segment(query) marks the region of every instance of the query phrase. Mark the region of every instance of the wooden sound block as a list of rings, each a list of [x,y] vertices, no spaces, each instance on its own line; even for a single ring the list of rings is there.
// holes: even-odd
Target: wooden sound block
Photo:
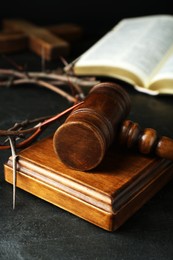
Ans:
[[[167,160],[142,156],[132,153],[125,153],[111,149],[107,153],[105,158],[99,167],[89,172],[76,171],[68,168],[61,163],[57,158],[53,150],[52,137],[48,137],[23,150],[19,154],[17,180],[17,187],[31,193],[84,219],[106,230],[113,231],[117,229],[173,177],[173,163]],[[12,161],[10,157],[8,161],[5,165],[5,177],[6,181],[12,183]]]

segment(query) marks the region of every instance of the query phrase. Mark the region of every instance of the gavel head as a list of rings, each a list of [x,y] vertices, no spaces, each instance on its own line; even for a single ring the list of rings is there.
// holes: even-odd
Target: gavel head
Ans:
[[[65,123],[60,126],[55,133],[53,139],[54,150],[61,161],[70,168],[82,171],[87,171],[96,167],[102,160],[106,151],[112,142],[116,134],[119,125],[125,118],[128,114],[130,109],[130,100],[129,96],[123,88],[114,83],[105,82],[107,83],[100,83],[93,87],[85,99],[83,103],[73,110],[66,120]]]

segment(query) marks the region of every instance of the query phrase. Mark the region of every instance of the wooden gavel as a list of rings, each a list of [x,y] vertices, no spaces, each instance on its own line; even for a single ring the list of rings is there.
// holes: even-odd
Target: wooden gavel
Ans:
[[[64,123],[57,130],[54,135],[53,141],[54,149],[59,158],[64,164],[70,168],[82,171],[87,171],[92,169],[99,165],[103,158],[108,148],[116,137],[120,144],[121,145],[125,145],[129,148],[137,146],[140,152],[144,154],[149,154],[154,152],[157,156],[171,160],[173,160],[173,140],[167,137],[159,137],[154,129],[148,128],[141,130],[137,123],[134,123],[129,120],[125,120],[130,110],[131,102],[129,96],[125,90],[117,84],[108,82],[104,83],[100,83],[93,87],[86,98],[83,103],[73,110]]]

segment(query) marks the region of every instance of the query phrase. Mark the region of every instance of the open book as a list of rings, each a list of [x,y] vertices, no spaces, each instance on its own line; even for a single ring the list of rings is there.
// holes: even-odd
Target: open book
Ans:
[[[111,77],[123,80],[133,85],[137,90],[151,94],[157,94],[161,93],[168,94],[173,94],[173,16],[169,15],[154,15],[150,16],[125,19],[121,21],[111,30],[105,35],[88,50],[78,58],[74,64],[74,72],[78,75],[90,75]]]

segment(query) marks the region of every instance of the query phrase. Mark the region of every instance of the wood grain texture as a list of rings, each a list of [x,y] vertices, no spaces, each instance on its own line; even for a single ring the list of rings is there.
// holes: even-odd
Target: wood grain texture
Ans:
[[[27,47],[28,42],[27,37],[25,34],[21,33],[16,33],[18,32],[13,33],[5,32],[1,32],[0,35],[0,53],[10,53],[17,52],[23,50]]]
[[[77,170],[86,171],[95,168],[102,160],[108,148],[113,141],[117,130],[121,121],[125,119],[130,110],[130,100],[129,96],[125,90],[117,84],[109,82],[103,82],[94,86],[81,105],[74,109],[63,124],[58,128],[54,135],[54,147],[55,151],[62,162],[69,167]]]
[[[76,171],[68,168],[59,161],[53,149],[53,145],[52,136],[37,143],[22,151],[19,155],[17,181],[17,187],[27,191],[86,220],[106,230],[113,231],[119,227],[172,178],[173,174],[173,163],[167,160],[143,156],[131,153],[124,153],[119,149],[117,150],[110,148],[106,156],[100,165],[92,171],[87,172]],[[5,165],[5,177],[6,181],[12,183],[12,162],[10,157],[9,160]]]
[[[129,120],[125,120],[130,110],[131,100],[128,94],[120,85],[109,82],[101,82],[92,88],[82,104],[72,111],[64,123],[55,132],[53,140],[55,152],[61,161],[70,168],[82,171],[87,171],[92,169],[99,165],[103,158],[107,150],[114,140],[115,139],[123,146],[130,148],[137,148],[141,154],[155,154],[160,157],[173,161],[173,139],[166,137],[160,137],[155,129],[149,128],[141,129],[139,125]]]
[[[45,27],[47,30],[54,34],[71,43],[73,43],[80,39],[82,37],[83,33],[83,31],[81,27],[76,24],[69,23],[65,23],[63,24],[58,24],[50,25]]]
[[[46,29],[38,26],[36,26],[24,20],[12,19],[6,19],[4,20],[3,21],[3,25],[4,29],[24,33],[27,35],[28,39],[28,44],[31,50],[32,50],[37,54],[44,57],[47,60],[51,60],[56,58],[60,55],[65,56],[69,53],[69,49],[70,47],[68,42],[57,36],[56,36],[50,32]]]
[[[133,122],[129,120],[125,120],[121,125],[118,134],[119,143],[124,146],[131,148],[136,147],[139,151],[140,152],[144,154],[151,154],[153,153],[162,158],[168,159],[173,161],[173,139],[170,138],[165,136],[160,136],[155,129],[149,128],[141,129],[141,128],[138,124]]]

